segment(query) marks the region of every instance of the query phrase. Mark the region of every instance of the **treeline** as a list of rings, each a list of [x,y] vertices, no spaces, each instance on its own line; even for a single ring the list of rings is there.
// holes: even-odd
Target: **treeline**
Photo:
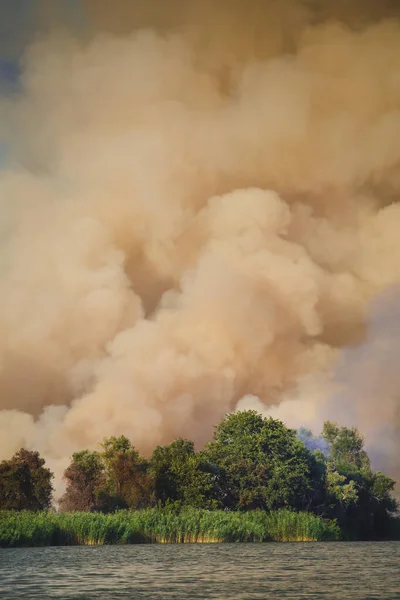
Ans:
[[[281,421],[263,417],[252,410],[227,415],[215,429],[213,440],[201,452],[195,452],[193,441],[179,439],[166,446],[157,446],[149,459],[144,459],[125,436],[104,439],[99,451],[84,450],[74,454],[71,463],[64,473],[66,491],[59,501],[59,511],[64,512],[112,513],[122,509],[136,510],[156,507],[171,514],[191,509],[204,509],[208,511],[242,512],[259,510],[267,514],[283,509],[295,512],[305,511],[329,521],[336,520],[345,539],[380,539],[393,537],[397,505],[391,494],[396,482],[379,472],[373,472],[359,431],[327,422],[319,439],[306,430],[300,432],[287,428]],[[21,450],[11,459],[0,464],[0,510],[15,511],[28,510],[37,511],[50,509],[52,500],[52,474],[37,453]]]

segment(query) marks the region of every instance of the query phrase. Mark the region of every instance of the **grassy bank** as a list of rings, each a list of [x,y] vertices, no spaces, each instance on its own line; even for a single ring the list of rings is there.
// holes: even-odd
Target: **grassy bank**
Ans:
[[[308,513],[296,513],[285,510],[269,513],[254,511],[243,513],[189,509],[178,513],[151,509],[139,511],[120,511],[114,514],[86,513],[56,513],[0,512],[0,547],[61,545],[85,545],[151,543],[202,543],[225,542],[311,541],[336,540],[340,538],[340,532],[337,526]]]

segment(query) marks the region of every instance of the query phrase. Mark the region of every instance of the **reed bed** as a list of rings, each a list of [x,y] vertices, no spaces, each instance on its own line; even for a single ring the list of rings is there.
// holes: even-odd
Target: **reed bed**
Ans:
[[[309,513],[300,513],[284,510],[268,513],[260,511],[238,512],[212,511],[193,509],[186,509],[179,512],[155,509],[136,511],[119,511],[112,514],[90,513],[43,513],[21,512],[0,512],[0,547],[35,546],[124,544],[149,543],[208,543],[239,542],[296,542],[336,540],[340,539],[340,530],[334,522],[324,520]]]

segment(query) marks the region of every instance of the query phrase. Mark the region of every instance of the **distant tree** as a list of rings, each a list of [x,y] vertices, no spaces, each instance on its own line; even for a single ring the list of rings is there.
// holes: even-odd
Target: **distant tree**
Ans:
[[[370,460],[367,454],[363,448],[364,444],[363,438],[355,428],[350,429],[346,427],[339,427],[337,424],[327,421],[324,425],[322,436],[330,445],[330,458],[338,468],[341,464],[344,468],[353,467],[356,469],[370,469]]]
[[[59,501],[60,510],[67,512],[80,511],[88,511],[95,510],[98,505],[98,501],[97,496],[100,489],[105,483],[105,468],[100,454],[95,451],[84,450],[73,454],[72,461],[68,468],[64,471],[64,478],[67,483],[66,490],[64,494]]]
[[[131,508],[138,509],[151,505],[154,501],[153,482],[148,470],[148,462],[141,457],[139,453],[125,436],[113,437],[104,440],[102,445],[103,449],[102,456],[105,466],[106,477],[104,486],[99,490],[98,499],[100,507],[104,510],[112,510],[116,508]]]
[[[38,452],[21,449],[9,460],[5,460],[0,463],[0,509],[5,510],[30,510],[34,511],[43,510],[48,510],[51,505],[53,489],[52,484],[53,475],[49,469],[45,467],[45,460],[41,458]]]
[[[215,470],[201,453],[196,455],[192,441],[179,438],[169,445],[155,447],[150,463],[150,470],[154,480],[156,500],[163,506],[171,502],[201,508],[216,508],[219,504],[216,497],[215,488]]]
[[[281,421],[263,417],[254,411],[242,411],[227,416],[216,428],[213,441],[207,446],[204,455],[217,467],[221,501],[226,508],[245,510],[259,508],[270,510],[286,506],[304,508],[310,503],[313,490],[312,477],[312,467],[317,468],[314,458],[301,441],[297,439],[295,431],[286,427]]]
[[[396,511],[398,506],[391,494],[395,484],[393,480],[379,472],[373,472],[368,455],[364,449],[364,441],[357,429],[342,427],[329,421],[324,424],[323,437],[330,443],[330,453],[327,463],[326,486],[326,493],[324,509],[324,515],[336,518],[343,531],[352,539],[368,539],[385,537],[389,532],[392,516]]]

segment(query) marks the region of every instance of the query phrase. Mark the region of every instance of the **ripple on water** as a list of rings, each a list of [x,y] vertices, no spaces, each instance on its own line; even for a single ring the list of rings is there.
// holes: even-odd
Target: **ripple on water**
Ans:
[[[117,598],[196,600],[200,599],[231,600],[270,599],[385,600],[400,600],[400,542],[384,543],[255,544],[164,545],[34,548],[0,550],[0,600],[21,598],[28,599],[99,599],[112,600]]]

